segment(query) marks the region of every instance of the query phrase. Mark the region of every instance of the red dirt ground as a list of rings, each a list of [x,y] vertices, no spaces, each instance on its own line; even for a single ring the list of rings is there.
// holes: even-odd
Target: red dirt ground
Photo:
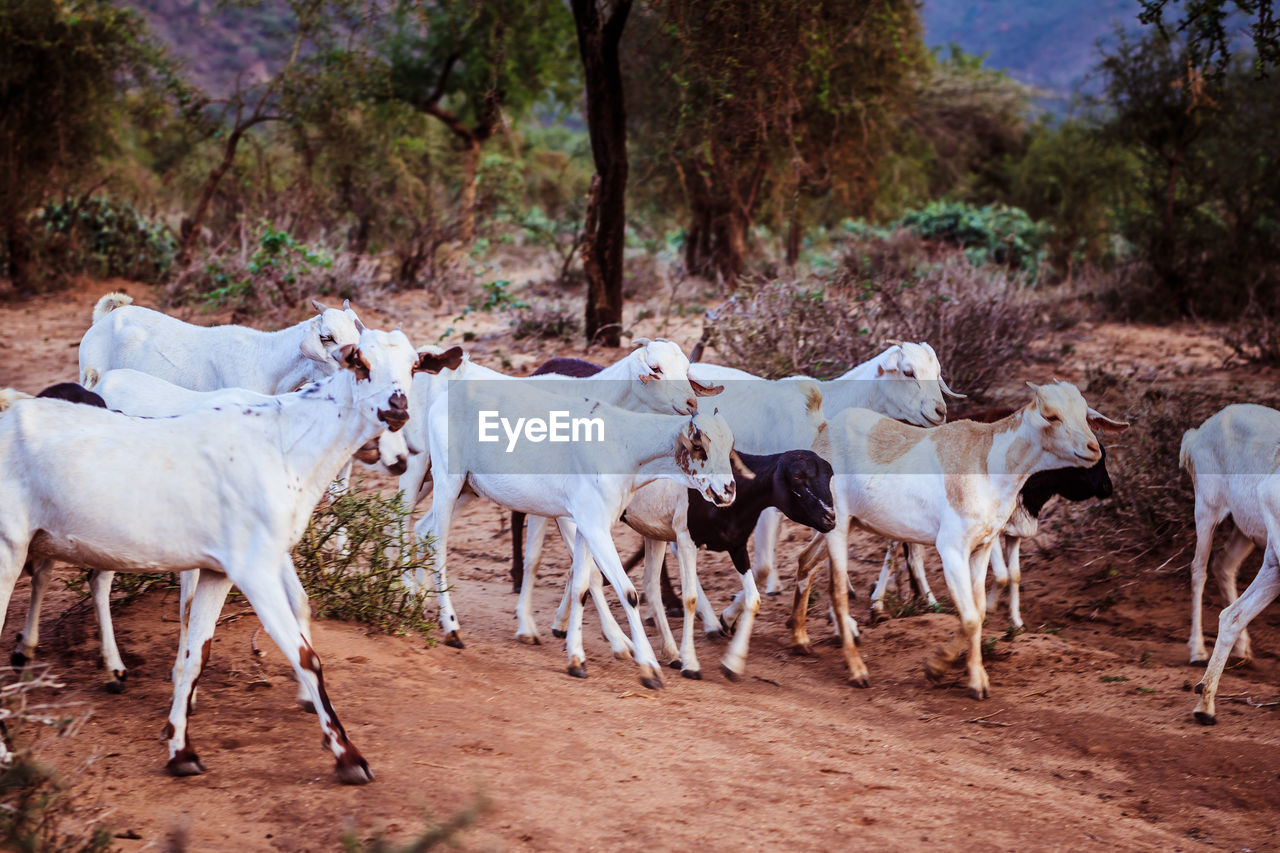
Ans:
[[[514,603],[506,576],[509,542],[501,512],[479,501],[455,524],[452,581],[467,644],[465,651],[372,634],[353,624],[318,622],[314,635],[337,711],[378,778],[361,789],[339,786],[313,717],[296,709],[288,666],[263,635],[261,659],[250,652],[258,622],[242,601],[229,602],[204,678],[192,736],[210,772],[186,780],[166,777],[161,730],[171,696],[167,677],[176,641],[176,602],[158,592],[117,610],[117,629],[131,674],[125,695],[105,693],[92,618],[63,590],[47,604],[42,656],[65,685],[58,700],[84,703],[93,712],[77,737],[44,741],[39,756],[69,773],[84,766],[76,791],[117,832],[117,850],[155,849],[181,827],[192,850],[333,850],[347,826],[399,839],[468,805],[481,790],[493,806],[458,842],[468,848],[538,850],[894,849],[929,844],[944,850],[1259,850],[1280,848],[1280,719],[1273,708],[1220,700],[1218,727],[1205,730],[1190,718],[1199,670],[1185,665],[1188,599],[1185,571],[1130,564],[1099,546],[1083,566],[1060,557],[1048,539],[1024,549],[1026,635],[997,640],[990,671],[993,698],[979,704],[964,697],[961,670],[951,686],[929,687],[922,676],[922,657],[955,629],[954,616],[931,613],[864,627],[862,652],[872,673],[870,690],[846,687],[837,646],[823,643],[812,659],[785,650],[787,596],[765,599],[744,682],[728,683],[715,671],[722,641],[700,642],[705,681],[691,683],[670,671],[659,694],[641,688],[634,664],[613,660],[597,631],[587,632],[588,680],[570,679],[558,641],[531,648],[514,641]],[[1222,345],[1198,331],[1079,324],[1045,346],[1063,357],[1031,365],[1019,379],[1080,378],[1086,364],[1152,379],[1229,374]],[[0,383],[32,392],[76,374],[76,349],[95,299],[114,283],[86,283],[71,291],[0,306]],[[1228,671],[1221,691],[1271,702],[1280,670],[1280,621],[1272,611],[1252,626],[1259,658],[1251,669]],[[421,295],[401,294],[361,311],[367,323],[403,324],[416,342],[432,341],[457,312],[423,308]],[[491,328],[475,344],[474,357],[500,367],[500,346],[519,372],[551,352],[528,349]],[[545,636],[569,562],[562,547],[551,545],[535,604]],[[699,569],[712,597],[725,603],[738,584],[725,556],[702,554]],[[858,590],[867,589],[879,565],[878,546],[859,539]],[[9,607],[2,643],[12,643],[26,609],[25,579]],[[693,343],[697,322],[665,329],[652,321],[642,330]],[[788,526],[781,555],[786,567],[807,537]],[[990,616],[986,635],[999,638],[1008,620],[1003,611]],[[629,554],[639,539],[619,528],[619,550]],[[154,304],[144,287],[128,286],[142,304]],[[1207,625],[1217,625],[1213,591]]]

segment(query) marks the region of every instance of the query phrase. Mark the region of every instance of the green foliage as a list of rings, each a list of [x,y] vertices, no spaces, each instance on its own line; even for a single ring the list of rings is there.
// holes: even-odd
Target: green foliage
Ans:
[[[1242,66],[1232,67],[1214,81],[1200,77],[1190,65],[1186,48],[1155,37],[1138,43],[1121,37],[1114,51],[1105,57],[1101,66],[1105,100],[1099,132],[1108,143],[1122,147],[1131,161],[1129,179],[1118,188],[1115,216],[1120,233],[1133,247],[1146,272],[1136,293],[1126,294],[1138,313],[1157,316],[1174,314],[1230,317],[1245,313],[1273,314],[1280,300],[1280,173],[1273,160],[1280,141],[1280,78],[1258,79]]]
[[[97,156],[111,147],[113,111],[123,98],[122,76],[131,71],[141,75],[147,53],[138,16],[105,0],[0,0],[0,142],[0,266],[0,272],[24,284],[30,248],[26,245],[25,220],[29,211],[58,189],[65,190],[94,170]]]
[[[912,98],[911,72],[923,61],[915,3],[856,0],[762,3],[751,0],[680,0],[637,12],[629,26],[646,49],[626,57],[630,130],[637,171],[645,175],[644,192],[657,200],[681,199],[691,213],[685,260],[691,272],[732,281],[740,271],[751,227],[758,217],[780,224],[800,216],[801,197],[832,197],[846,210],[870,210],[875,197],[879,161],[889,149],[898,119]]]
[[[521,309],[529,308],[528,304],[514,297],[509,291],[511,284],[508,280],[495,280],[483,285],[482,290],[484,295],[482,299],[469,304],[454,320],[461,320],[474,311],[479,311],[490,313],[498,310]]]
[[[978,207],[962,202],[935,201],[918,210],[907,212],[897,224],[929,240],[936,240],[960,247],[975,265],[990,263],[1002,264],[1028,274],[1034,279],[1038,273],[1044,240],[1044,227],[1031,220],[1024,210],[1000,205]]]
[[[363,493],[353,486],[344,494],[317,508],[293,553],[295,567],[317,616],[353,620],[393,635],[415,632],[430,640],[434,622],[425,614],[425,606],[432,593],[427,585],[416,591],[406,587],[401,577],[406,573],[433,571],[434,545],[428,540],[416,540],[411,533],[411,508],[407,506],[401,492],[389,498],[376,493]],[[336,546],[345,535],[345,545]]]
[[[1256,70],[1263,73],[1280,63],[1280,24],[1275,15],[1272,0],[1182,0],[1172,4],[1179,16],[1173,29],[1188,34],[1191,60],[1196,67],[1211,65],[1220,73],[1230,65],[1234,39],[1238,30],[1238,15],[1249,17],[1249,29],[1253,44]],[[1169,34],[1164,16],[1170,5],[1170,0],[1141,0],[1142,8],[1138,19],[1146,24],[1154,24],[1166,38]]]
[[[308,292],[327,292],[332,289],[334,260],[331,254],[323,248],[301,243],[288,232],[276,228],[265,220],[260,223],[255,249],[247,259],[241,254],[226,253],[212,256],[206,260],[200,272],[186,285],[208,305],[224,305],[239,309],[256,310],[298,304]]]
[[[146,220],[130,203],[103,196],[94,196],[87,199],[68,199],[47,202],[37,215],[37,221],[43,228],[40,251],[46,262],[68,272],[85,272],[101,277],[117,276],[132,280],[155,283],[172,267],[176,251],[176,237],[162,222]]]

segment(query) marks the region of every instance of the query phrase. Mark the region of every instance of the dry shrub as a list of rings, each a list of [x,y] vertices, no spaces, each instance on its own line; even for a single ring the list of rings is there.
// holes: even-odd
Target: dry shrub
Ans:
[[[65,686],[49,677],[45,668],[38,665],[25,669],[20,680],[0,688],[0,721],[6,740],[12,744],[12,751],[0,771],[0,848],[7,850],[40,851],[64,851],[68,853],[96,853],[112,847],[112,834],[99,823],[100,809],[88,807],[70,793],[76,778],[65,778],[37,760],[36,756],[44,734],[60,738],[74,736],[87,717],[87,712],[70,704],[42,702],[39,694]]]
[[[1110,553],[1124,553],[1133,561],[1153,555],[1166,564],[1180,569],[1188,565],[1194,545],[1194,492],[1190,476],[1180,468],[1179,459],[1183,434],[1226,406],[1243,400],[1239,387],[1161,388],[1098,370],[1087,373],[1086,399],[1104,413],[1130,421],[1130,429],[1108,442],[1107,467],[1116,490],[1108,500],[1077,505],[1082,529],[1089,533],[1064,542],[1064,546],[1094,553],[1101,542]],[[1249,400],[1275,406],[1278,400]]]
[[[552,303],[550,304],[514,309],[511,324],[513,337],[517,340],[529,338],[541,340],[554,340],[573,341],[582,335],[581,311],[571,305]]]
[[[1039,327],[1031,292],[1022,286],[1022,279],[1001,266],[974,266],[960,251],[930,245],[905,232],[853,243],[840,269],[830,276],[815,275],[801,281],[748,282],[731,300],[709,313],[703,339],[717,349],[725,363],[770,378],[801,373],[821,378],[835,377],[874,355],[891,339],[929,342],[937,352],[948,382],[957,390],[978,398],[1008,374],[1012,365],[1022,361]]]
[[[430,574],[435,561],[432,541],[414,539],[411,534],[411,508],[406,505],[402,492],[388,498],[376,492],[361,492],[355,484],[346,493],[316,508],[309,525],[293,552],[295,566],[316,616],[354,620],[393,635],[415,632],[430,640],[433,624],[424,607],[432,594],[430,585],[415,591],[405,586],[402,577],[420,569]]]
[[[1248,362],[1273,367],[1280,366],[1280,324],[1270,315],[1260,312],[1253,312],[1222,330],[1223,340],[1239,357]]]

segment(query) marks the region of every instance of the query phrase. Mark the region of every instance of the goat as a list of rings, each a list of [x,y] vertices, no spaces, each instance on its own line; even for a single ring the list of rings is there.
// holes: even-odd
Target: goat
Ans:
[[[342,783],[360,784],[373,780],[366,761],[347,737],[324,690],[320,662],[309,639],[309,610],[289,554],[306,527],[311,511],[338,470],[362,444],[386,428],[400,429],[409,418],[407,395],[412,370],[440,368],[428,357],[418,359],[404,334],[391,332],[386,343],[367,331],[337,354],[342,369],[313,387],[246,407],[219,407],[173,418],[142,419],[58,400],[30,400],[0,416],[0,466],[8,473],[0,483],[0,613],[4,612],[24,561],[64,560],[98,569],[151,572],[200,570],[186,625],[182,671],[176,683],[166,731],[170,773],[181,776],[204,772],[187,732],[188,699],[207,652],[221,603],[231,583],[241,590],[309,693]]]
[[[136,417],[158,418],[171,417],[217,407],[249,407],[271,403],[273,397],[240,388],[229,388],[206,392],[190,391],[156,377],[126,367],[104,372],[96,386],[100,395],[73,383],[63,383],[42,391],[39,396],[54,396],[74,402],[86,402]],[[106,687],[111,693],[122,693],[126,687],[127,670],[116,644],[110,610],[110,594],[114,571],[91,571],[90,585],[101,636],[103,660],[109,677]],[[39,619],[44,593],[52,576],[52,565],[32,571],[32,592],[25,628],[18,638],[19,645],[10,657],[14,666],[21,666],[34,657],[39,638]],[[355,458],[402,471],[407,463],[408,453],[404,432],[387,430],[364,444],[355,454]],[[194,592],[194,572],[183,572],[181,578],[180,606],[184,609]],[[374,331],[374,335],[381,341],[387,333]]]
[[[826,533],[832,526],[831,465],[810,450],[797,450],[768,455],[737,454],[745,469],[735,475],[737,493],[733,504],[723,509],[710,504],[695,491],[682,489],[673,481],[656,481],[636,492],[621,519],[645,538],[644,591],[663,641],[663,656],[687,678],[701,678],[693,643],[695,614],[701,589],[696,572],[696,548],[728,552],[743,585],[746,602],[735,635],[720,664],[723,675],[736,682],[744,674],[749,639],[760,602],[748,556],[747,542],[763,509],[773,506],[794,521]],[[682,643],[677,651],[658,588],[665,542],[674,542],[681,575],[684,610]]]
[[[1226,476],[1227,489],[1242,496],[1252,481],[1265,532],[1264,556],[1261,568],[1244,592],[1220,613],[1218,635],[1203,678],[1194,688],[1200,697],[1194,710],[1194,718],[1202,725],[1216,725],[1215,699],[1219,682],[1232,650],[1238,650],[1248,624],[1255,617],[1280,594],[1280,556],[1276,553],[1280,543],[1280,478],[1274,471],[1275,445],[1271,444],[1262,455],[1255,457],[1253,469]],[[1200,553],[1200,507],[1199,486],[1201,481],[1197,480],[1197,557]],[[1193,472],[1202,477],[1211,473],[1201,468],[1197,471],[1193,460]],[[1259,415],[1255,425],[1270,419],[1270,415]],[[1208,512],[1204,516],[1210,520],[1214,513]]]
[[[414,405],[421,412],[429,411],[439,399],[448,400],[449,386],[460,380],[502,380],[494,389],[538,386],[548,393],[573,396],[584,395],[605,404],[639,412],[689,414],[696,411],[698,398],[718,394],[721,388],[696,382],[687,376],[688,361],[678,346],[670,341],[636,338],[637,348],[623,359],[601,370],[586,384],[551,375],[520,378],[509,377],[466,360],[458,371],[430,379],[416,380],[412,393]],[[435,578],[440,622],[445,633],[445,644],[463,649],[458,617],[452,603],[446,576],[439,569]],[[431,459],[415,458],[400,481],[401,488],[415,505],[431,491],[427,478],[431,470]],[[427,446],[431,427],[428,419],[422,418],[411,430],[408,440],[412,446]],[[606,622],[605,630],[617,655],[629,652],[625,636]],[[603,610],[603,598],[596,603]]]
[[[1023,628],[1019,605],[1020,565],[1020,540],[1037,535],[1039,515],[1048,501],[1057,495],[1075,503],[1093,498],[1106,499],[1113,493],[1113,485],[1106,468],[1106,449],[1102,446],[1102,459],[1091,468],[1068,467],[1038,472],[1032,475],[1020,492],[1013,513],[1002,529],[997,547],[992,548],[991,566],[995,580],[987,599],[987,610],[996,609],[1000,588],[1008,586],[1010,591],[1010,615],[1013,628]],[[925,576],[921,547],[906,542],[902,547],[915,592],[931,605],[937,604]],[[897,543],[890,543],[879,577],[871,595],[871,619],[877,620],[885,617],[884,597],[888,584],[895,574],[894,555]],[[1017,410],[1009,408],[996,408],[973,413],[962,419],[990,423],[1013,414]],[[824,550],[802,552],[802,559],[822,560],[826,555]],[[896,583],[900,589],[903,583],[899,577]]]
[[[1213,564],[1215,579],[1228,605],[1237,600],[1237,577],[1240,566],[1256,546],[1266,548],[1268,531],[1264,509],[1258,497],[1259,486],[1280,460],[1280,411],[1254,404],[1229,405],[1183,435],[1180,450],[1179,465],[1191,475],[1195,496],[1196,547],[1191,565],[1191,631],[1188,643],[1191,664],[1208,661],[1202,626],[1203,596],[1216,528],[1229,516],[1235,525],[1223,555]],[[1242,626],[1233,652],[1245,661],[1252,659],[1251,640]]]
[[[946,386],[936,354],[928,343],[890,342],[890,346],[868,361],[859,364],[835,380],[817,382],[827,417],[851,408],[863,408],[919,426],[931,426],[945,421],[947,411],[946,396],[964,398]],[[691,370],[704,381],[720,381],[727,389],[716,402],[734,429],[741,450],[754,453],[780,452],[795,447],[810,447],[816,436],[816,427],[801,414],[804,406],[795,404],[803,394],[804,376],[770,382],[734,369],[698,362]],[[782,516],[770,508],[762,513],[755,531],[753,558],[757,584],[763,584],[767,595],[777,595],[780,591],[775,556]],[[729,626],[735,624],[746,598],[740,593],[718,618]]]
[[[644,686],[661,688],[659,669],[636,609],[639,597],[623,570],[609,532],[636,490],[654,479],[669,478],[699,491],[717,505],[731,504],[736,489],[730,465],[733,438],[723,418],[714,414],[696,414],[689,418],[633,412],[583,397],[569,397],[547,392],[536,382],[469,382],[459,383],[430,407],[428,432],[434,485],[432,509],[415,527],[419,535],[430,533],[435,540],[437,590],[446,571],[449,527],[465,490],[509,509],[557,519],[567,541],[573,541],[573,601],[568,632],[569,674],[580,678],[586,675],[581,629],[582,599],[589,590],[591,571],[596,563],[618,592],[631,629],[631,639]],[[603,440],[538,444],[537,453],[508,455],[481,442],[478,427],[481,411],[528,414],[564,411],[568,418],[600,418]]]
[[[947,586],[960,617],[961,630],[954,641],[935,650],[925,661],[926,676],[936,681],[968,647],[969,694],[978,700],[989,696],[989,681],[981,660],[981,628],[986,606],[985,579],[990,551],[1028,478],[1036,472],[1064,466],[1090,467],[1101,460],[1101,448],[1090,428],[1121,432],[1128,424],[1109,419],[1089,408],[1073,384],[1032,385],[1034,399],[1012,415],[991,425],[959,420],[929,429],[906,425],[869,411],[854,408],[829,419],[830,458],[834,467],[835,527],[825,535],[830,569],[830,591],[850,684],[867,687],[867,669],[855,646],[848,609],[848,535],[851,523],[893,540],[935,545],[941,556]],[[799,568],[792,616],[793,646],[802,653],[812,652],[806,629],[808,574]]]
[[[264,332],[237,325],[198,327],[157,311],[131,304],[133,299],[122,293],[109,293],[97,301],[92,324],[83,337],[79,349],[80,384],[92,390],[103,373],[114,368],[133,368],[194,391],[209,391],[227,387],[238,387],[273,395],[295,390],[304,383],[330,375],[340,368],[333,357],[344,346],[357,344],[363,325],[346,302],[342,311],[311,301],[319,315],[277,332]]]

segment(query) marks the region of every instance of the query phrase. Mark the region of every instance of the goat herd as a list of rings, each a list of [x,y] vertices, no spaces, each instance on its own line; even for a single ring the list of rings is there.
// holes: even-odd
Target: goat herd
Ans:
[[[581,619],[590,595],[614,654],[635,659],[644,686],[661,688],[661,667],[609,530],[620,519],[644,537],[644,593],[662,641],[661,660],[693,679],[701,678],[693,628],[733,635],[720,667],[731,681],[742,677],[760,596],[756,578],[778,591],[775,551],[782,515],[816,531],[800,558],[790,625],[794,647],[810,649],[805,621],[815,568],[827,558],[832,618],[852,685],[869,684],[848,604],[848,536],[853,525],[902,544],[917,588],[933,602],[924,577],[922,545],[936,546],[961,627],[953,640],[928,655],[924,672],[933,681],[966,656],[968,693],[979,700],[990,693],[981,648],[983,618],[1008,585],[1012,620],[1018,626],[1019,539],[1034,534],[1039,510],[1056,494],[1074,501],[1111,494],[1103,450],[1094,432],[1127,428],[1091,408],[1069,382],[1034,386],[1026,406],[978,419],[946,422],[948,388],[928,343],[897,343],[835,380],[764,380],[730,368],[690,362],[675,343],[638,339],[636,350],[607,368],[574,359],[552,359],[533,376],[517,380],[474,363],[458,348],[414,347],[403,332],[368,330],[347,304],[272,334],[237,326],[195,327],[113,293],[100,298],[79,349],[80,384],[62,382],[33,398],[12,389],[0,393],[0,603],[6,606],[24,566],[32,578],[31,604],[13,661],[20,666],[36,653],[40,603],[56,559],[94,569],[91,585],[111,688],[122,690],[127,673],[113,637],[108,603],[112,572],[182,572],[180,637],[167,730],[170,773],[187,776],[205,770],[188,735],[188,715],[219,612],[232,583],[240,589],[297,674],[301,702],[315,710],[342,783],[368,783],[374,776],[333,712],[310,636],[308,603],[289,556],[326,489],[346,478],[352,458],[391,469],[414,504],[433,496],[414,533],[436,541],[435,572],[405,578],[414,589],[433,582],[446,644],[464,646],[447,576],[451,519],[476,495],[512,511],[519,641],[541,643],[530,600],[548,521],[554,520],[574,560],[552,633],[566,640],[569,674],[586,677]],[[1280,411],[1232,405],[1184,437],[1181,459],[1195,481],[1197,542],[1193,571],[1192,661],[1206,659],[1199,608],[1215,527],[1230,515],[1237,530],[1215,572],[1229,600],[1194,716],[1214,723],[1214,693],[1229,652],[1250,656],[1246,625],[1280,590],[1280,531],[1280,478],[1267,476],[1280,446]],[[718,614],[697,582],[696,553],[699,546],[729,553],[743,586],[731,605]],[[677,645],[663,603],[661,567],[668,542],[679,564],[683,625]],[[1256,543],[1267,548],[1263,569],[1236,601],[1235,570]],[[619,627],[604,596],[605,578],[617,593],[630,632]],[[880,612],[892,562],[888,557],[872,599]],[[985,592],[989,562],[998,584]],[[754,571],[747,543],[754,532]]]

